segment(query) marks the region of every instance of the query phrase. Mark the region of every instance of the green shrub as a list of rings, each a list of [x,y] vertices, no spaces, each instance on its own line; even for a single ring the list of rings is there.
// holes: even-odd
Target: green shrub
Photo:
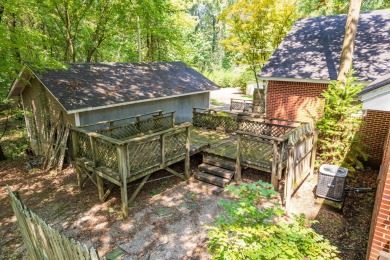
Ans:
[[[222,88],[228,88],[235,87],[240,88],[240,89],[245,91],[246,85],[248,81],[252,81],[253,80],[253,76],[251,73],[247,72],[236,72],[232,70],[215,70],[209,73],[206,73],[206,77],[207,77]]]
[[[358,130],[363,125],[363,119],[359,114],[362,109],[362,104],[356,98],[357,94],[362,90],[363,86],[354,84],[355,80],[350,74],[344,87],[337,81],[332,81],[328,88],[321,94],[325,99],[324,114],[316,123],[316,127],[319,131],[318,148],[318,162],[339,165],[349,168],[353,172],[355,167],[364,168],[360,159],[367,160],[367,155],[364,150],[364,146],[361,141],[361,134]]]
[[[240,197],[234,201],[221,201],[221,205],[225,211],[223,215],[218,216],[214,227],[210,227],[208,235],[208,251],[213,254],[214,259],[302,259],[306,258],[313,259],[337,259],[337,249],[321,236],[312,229],[306,226],[306,220],[304,215],[295,218],[293,222],[289,223],[282,221],[276,222],[277,217],[281,216],[284,212],[279,205],[275,203],[268,207],[261,209],[257,205],[262,201],[268,201],[276,194],[271,184],[260,181],[256,183],[246,184],[242,184],[238,187],[230,186],[227,188]]]

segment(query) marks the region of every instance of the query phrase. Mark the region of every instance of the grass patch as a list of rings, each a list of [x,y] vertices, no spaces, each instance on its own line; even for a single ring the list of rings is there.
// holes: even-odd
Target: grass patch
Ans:
[[[223,105],[225,103],[217,100],[218,99],[212,98],[211,97],[210,102],[212,105],[217,105],[215,106],[219,105]]]
[[[248,95],[244,94],[246,95],[241,95],[241,97],[246,98],[253,99],[253,95]]]

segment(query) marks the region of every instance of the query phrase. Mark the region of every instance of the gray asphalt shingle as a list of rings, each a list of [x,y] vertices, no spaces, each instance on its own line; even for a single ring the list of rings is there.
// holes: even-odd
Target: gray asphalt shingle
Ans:
[[[344,36],[346,19],[346,15],[337,15],[303,19],[298,20],[291,30],[269,60],[265,65],[259,74],[260,77],[270,77],[304,79],[310,79],[333,80],[337,78],[337,73]],[[358,22],[358,31],[355,42],[356,46],[353,61],[353,67],[356,72],[355,75],[362,81],[369,81],[374,80],[379,76],[390,73],[390,9],[386,9],[365,13],[361,13]]]
[[[50,70],[37,75],[40,80],[58,100],[67,111],[98,107],[131,102],[142,101],[150,99],[189,94],[198,92],[216,90],[220,88],[195,70],[189,67],[182,62],[153,62],[151,63],[80,63],[70,64],[67,70]]]

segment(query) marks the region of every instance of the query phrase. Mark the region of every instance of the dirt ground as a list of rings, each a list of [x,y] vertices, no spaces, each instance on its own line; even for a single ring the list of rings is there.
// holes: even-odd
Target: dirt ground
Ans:
[[[97,249],[100,256],[106,255],[110,258],[119,255],[125,259],[181,259],[185,258],[200,259],[211,258],[203,247],[206,235],[206,227],[212,223],[220,212],[218,201],[223,198],[228,199],[229,195],[218,187],[199,182],[192,179],[189,185],[178,178],[168,175],[164,170],[154,174],[137,197],[135,205],[130,208],[130,216],[125,220],[121,218],[119,189],[114,190],[106,202],[101,204],[98,200],[96,188],[90,182],[80,191],[76,184],[76,176],[71,165],[60,173],[48,172],[37,169],[25,169],[26,160],[0,162],[0,232],[1,242],[0,259],[20,259],[26,252],[19,235],[11,207],[7,198],[6,186],[9,185],[12,189],[19,192],[24,203],[53,227],[61,231],[66,235]],[[268,177],[261,174],[257,176],[249,171],[244,181],[252,181]],[[191,162],[191,170],[194,171],[201,162],[201,156],[193,156]],[[179,162],[173,168],[179,171],[184,166]],[[130,189],[136,185],[131,184]]]
[[[18,259],[24,257],[26,252],[18,232],[12,210],[7,199],[6,185],[19,192],[24,203],[55,228],[60,230],[66,235],[97,249],[100,256],[106,255],[110,259],[120,258],[129,259],[210,259],[205,246],[207,227],[212,224],[221,209],[217,202],[222,199],[229,199],[230,195],[221,189],[192,179],[189,185],[175,177],[170,177],[164,170],[154,174],[151,182],[146,184],[137,198],[134,206],[130,210],[129,219],[123,220],[120,213],[120,194],[117,188],[105,203],[99,203],[97,196],[97,190],[90,182],[80,191],[76,184],[76,176],[71,166],[59,173],[47,172],[37,169],[25,169],[25,160],[0,162],[0,177],[1,181],[0,192],[0,259]],[[316,180],[312,178],[307,180],[294,197],[292,211],[299,214],[304,212],[310,219],[319,221],[312,227],[340,248],[342,259],[364,259],[372,210],[374,193],[362,193],[348,192],[342,211],[322,203],[316,205],[314,195]],[[358,173],[360,178],[350,178],[350,185],[357,187],[372,187],[375,183],[375,170]],[[248,182],[260,180],[269,181],[267,174],[248,169],[243,172],[244,181]],[[192,172],[196,167],[201,161],[201,156],[194,156],[191,161]],[[179,162],[175,167],[178,171],[182,166]]]

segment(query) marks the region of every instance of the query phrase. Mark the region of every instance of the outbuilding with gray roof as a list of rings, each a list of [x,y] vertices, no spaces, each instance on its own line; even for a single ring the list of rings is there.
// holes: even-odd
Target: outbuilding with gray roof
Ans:
[[[26,113],[26,122],[33,149],[39,154],[46,150],[37,147],[44,147],[48,142],[50,127],[60,118],[65,123],[77,126],[126,117],[149,113],[158,110],[168,112],[175,111],[176,123],[192,122],[192,107],[199,107],[208,108],[210,100],[209,95],[210,91],[219,89],[219,87],[201,74],[182,62],[154,62],[150,63],[81,63],[67,64],[65,69],[38,71],[26,64],[19,75],[18,79],[14,81],[8,94],[8,98],[20,98]]]

